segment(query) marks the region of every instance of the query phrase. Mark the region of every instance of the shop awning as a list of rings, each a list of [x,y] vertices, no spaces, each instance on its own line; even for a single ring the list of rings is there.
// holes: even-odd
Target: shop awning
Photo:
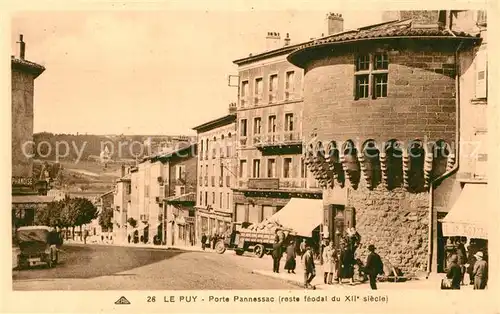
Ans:
[[[311,237],[314,229],[322,223],[323,217],[323,200],[311,199],[291,198],[291,199],[286,206],[269,218],[269,220],[275,221],[284,226],[285,227],[293,229],[298,235],[306,237]]]
[[[469,238],[484,239],[488,239],[488,220],[491,219],[487,211],[486,201],[487,199],[487,184],[477,184],[467,183],[462,190],[457,200],[449,212],[442,221],[443,236],[464,236]]]

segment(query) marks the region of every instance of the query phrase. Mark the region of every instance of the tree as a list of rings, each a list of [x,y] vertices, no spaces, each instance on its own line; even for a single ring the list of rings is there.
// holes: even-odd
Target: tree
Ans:
[[[96,206],[89,200],[85,198],[74,198],[70,200],[71,207],[77,212],[75,223],[75,226],[80,226],[80,236],[82,239],[82,225],[90,223],[94,219],[98,217],[98,212]]]
[[[105,207],[99,215],[99,224],[102,228],[104,230],[108,230],[112,228],[113,226],[113,220],[112,222],[113,216],[113,209],[110,207]]]
[[[35,223],[38,225],[44,225],[54,227],[63,227],[64,223],[63,221],[62,214],[64,210],[64,205],[63,201],[54,201],[49,203],[44,207],[38,210],[35,216]]]

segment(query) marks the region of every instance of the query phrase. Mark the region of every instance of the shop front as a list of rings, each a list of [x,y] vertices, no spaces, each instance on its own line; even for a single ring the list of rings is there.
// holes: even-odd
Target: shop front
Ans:
[[[473,256],[476,252],[481,251],[485,256],[486,261],[488,256],[488,226],[491,215],[488,211],[488,207],[479,205],[480,201],[484,202],[488,197],[486,183],[465,183],[459,196],[449,212],[443,218],[438,220],[438,236],[440,236],[441,251],[438,257],[438,271],[445,271],[447,266],[450,255],[456,252],[459,245],[464,245],[467,249],[469,256]]]

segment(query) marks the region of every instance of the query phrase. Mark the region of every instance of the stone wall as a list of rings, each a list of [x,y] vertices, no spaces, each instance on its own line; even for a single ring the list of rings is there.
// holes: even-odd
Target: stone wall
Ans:
[[[402,270],[405,275],[412,275],[419,271],[425,271],[428,263],[428,228],[429,218],[428,213],[429,193],[409,193],[400,188],[389,191],[380,186],[372,191],[361,185],[358,189],[349,191],[348,202],[349,206],[355,209],[356,228],[362,237],[362,246],[357,253],[357,257],[365,261],[368,252],[366,247],[370,244],[374,244],[381,257],[386,259],[394,266]]]
[[[32,74],[22,72],[13,70],[12,73],[12,157],[12,176],[28,177],[32,177],[32,159],[25,156],[22,149],[22,145],[27,142],[33,140],[33,125],[34,121],[33,104],[34,78]],[[26,145],[27,153],[33,153],[33,145]]]
[[[427,138],[431,140],[443,139],[449,143],[455,141],[455,123],[456,119],[455,104],[455,61],[453,52],[443,47],[426,46],[422,44],[418,49],[401,47],[387,52],[389,61],[388,72],[388,97],[373,99],[355,99],[354,93],[355,53],[346,50],[312,61],[307,65],[304,80],[304,96],[303,133],[307,140],[314,130],[320,140],[336,140],[336,141],[373,139],[378,142],[396,138],[401,141]],[[364,47],[362,52],[378,51],[375,46]]]

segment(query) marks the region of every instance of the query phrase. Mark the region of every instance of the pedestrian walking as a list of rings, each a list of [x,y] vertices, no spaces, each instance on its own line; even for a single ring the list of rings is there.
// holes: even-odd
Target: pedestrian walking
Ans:
[[[302,257],[304,254],[306,250],[306,240],[304,239],[302,239],[302,243],[301,241],[299,249],[300,251],[300,256]]]
[[[339,283],[342,283],[342,279],[347,278],[351,279],[350,280],[351,284],[353,283],[354,271],[354,265],[355,261],[353,253],[350,249],[346,242],[341,243],[340,258],[340,270]]]
[[[275,239],[273,246],[272,254],[273,262],[273,272],[275,273],[279,273],[279,268],[280,262],[282,255],[282,251],[280,241],[279,243],[278,239]]]
[[[286,250],[286,256],[285,269],[289,272],[287,273],[291,273],[295,274],[296,262],[296,258],[295,241],[291,240]]]
[[[375,246],[371,243],[368,248],[369,252],[370,252],[367,258],[365,267],[365,271],[369,276],[370,286],[372,290],[376,290],[377,288],[376,283],[377,275],[379,274],[383,274],[383,265],[382,261],[380,257],[376,252],[375,254]]]
[[[201,242],[202,250],[205,250],[206,246],[207,236],[206,237],[205,233],[203,233],[201,238]]]
[[[467,258],[464,240],[460,239],[456,242],[458,242],[457,249],[457,263],[460,268],[461,272],[461,283],[463,286],[464,282],[464,277],[466,270],[465,265],[467,262]]]
[[[323,261],[324,283],[327,284],[333,284],[333,280],[337,280],[336,275],[337,275],[336,271],[337,265],[337,253],[334,247],[334,245],[333,241],[330,241],[327,247],[326,246],[323,252]],[[334,279],[334,275],[335,273],[335,277]]]
[[[302,257],[304,269],[304,288],[308,288],[315,289],[315,288],[311,283],[315,276],[316,276],[316,272],[315,267],[313,254],[310,246],[307,242],[305,245],[305,252]]]
[[[447,272],[446,278],[451,281],[447,286],[448,287],[440,287],[443,289],[450,289],[459,290],[462,279],[462,273],[461,268],[458,262],[459,258],[457,254],[453,254],[450,259],[450,263],[449,268]]]
[[[487,263],[484,259],[483,253],[482,251],[478,251],[475,255],[476,261],[474,265],[473,273],[474,281],[474,290],[480,290],[485,289],[486,285],[487,285],[488,273],[488,267]]]

